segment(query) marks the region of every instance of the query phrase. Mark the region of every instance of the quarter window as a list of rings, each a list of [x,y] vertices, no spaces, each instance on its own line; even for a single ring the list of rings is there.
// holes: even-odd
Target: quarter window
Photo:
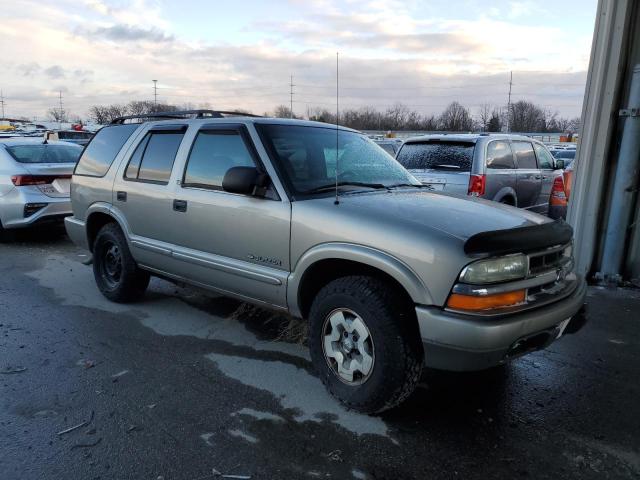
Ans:
[[[512,143],[514,151],[516,155],[519,170],[520,169],[537,169],[536,159],[534,151],[531,143],[522,141],[514,141]]]
[[[546,148],[538,144],[534,144],[535,151],[537,156],[538,164],[540,169],[546,169],[551,170],[554,166],[554,161],[552,155],[548,152]]]
[[[74,173],[78,175],[101,177],[105,175],[116,157],[133,132],[139,128],[140,124],[127,124],[123,125],[107,126],[102,128],[91,140],[83,152]]]
[[[255,166],[252,156],[239,132],[234,130],[204,130],[199,132],[194,142],[187,164],[183,181],[183,186],[210,188],[220,190],[224,176],[230,168],[238,166]]]
[[[150,131],[135,149],[125,173],[125,178],[145,182],[166,184],[169,180],[176,155],[184,134],[183,132],[167,131]]]
[[[494,169],[514,169],[515,167],[511,148],[508,142],[500,141],[490,142],[487,148],[487,168]]]

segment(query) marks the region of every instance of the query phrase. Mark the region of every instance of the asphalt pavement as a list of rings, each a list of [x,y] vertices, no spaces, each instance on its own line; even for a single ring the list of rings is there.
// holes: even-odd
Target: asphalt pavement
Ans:
[[[313,372],[305,346],[287,340],[290,319],[231,300],[154,279],[144,301],[126,306],[109,303],[96,289],[86,253],[73,246],[63,233],[22,232],[14,242],[0,245],[0,479],[281,479],[339,479],[640,478],[640,292],[591,288],[588,295],[587,325],[577,334],[564,337],[544,351],[518,359],[508,366],[481,373],[461,374],[427,371],[417,392],[402,406],[375,418],[346,411],[327,394]]]

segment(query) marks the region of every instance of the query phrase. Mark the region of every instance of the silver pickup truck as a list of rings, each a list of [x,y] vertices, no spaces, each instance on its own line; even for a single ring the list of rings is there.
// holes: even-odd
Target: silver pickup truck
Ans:
[[[487,369],[546,346],[578,325],[570,321],[583,306],[586,282],[573,272],[572,231],[569,225],[505,205],[433,192],[360,132],[331,125],[297,120],[226,116],[218,112],[197,112],[185,119],[173,112],[168,120],[121,119],[99,131],[86,148],[72,177],[73,216],[65,220],[67,231],[75,243],[92,251],[96,284],[106,297],[117,302],[131,302],[142,296],[152,275],[205,288],[310,321],[309,345],[313,362],[328,390],[348,408],[372,414],[396,406],[410,394],[419,380],[423,366],[457,371]]]

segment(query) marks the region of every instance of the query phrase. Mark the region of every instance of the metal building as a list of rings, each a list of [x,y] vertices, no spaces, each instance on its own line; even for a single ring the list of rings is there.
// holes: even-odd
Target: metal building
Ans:
[[[628,280],[640,286],[640,214],[638,189],[640,173],[640,0],[600,0],[598,5],[593,43],[582,114],[583,123],[577,155],[575,178],[567,219],[574,227],[576,239],[575,250],[578,270],[600,281],[617,284]]]

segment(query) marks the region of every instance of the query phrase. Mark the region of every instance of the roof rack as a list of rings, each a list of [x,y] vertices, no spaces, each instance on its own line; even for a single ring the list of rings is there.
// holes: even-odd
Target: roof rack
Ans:
[[[167,119],[183,119],[187,117],[195,119],[212,118],[222,118],[234,116],[257,117],[261,116],[242,112],[232,111],[224,111],[200,109],[198,110],[189,110],[162,112],[158,112],[143,114],[139,114],[117,117],[110,122],[111,125],[130,123],[141,123],[145,121]],[[129,120],[140,120],[137,122],[126,122]]]

